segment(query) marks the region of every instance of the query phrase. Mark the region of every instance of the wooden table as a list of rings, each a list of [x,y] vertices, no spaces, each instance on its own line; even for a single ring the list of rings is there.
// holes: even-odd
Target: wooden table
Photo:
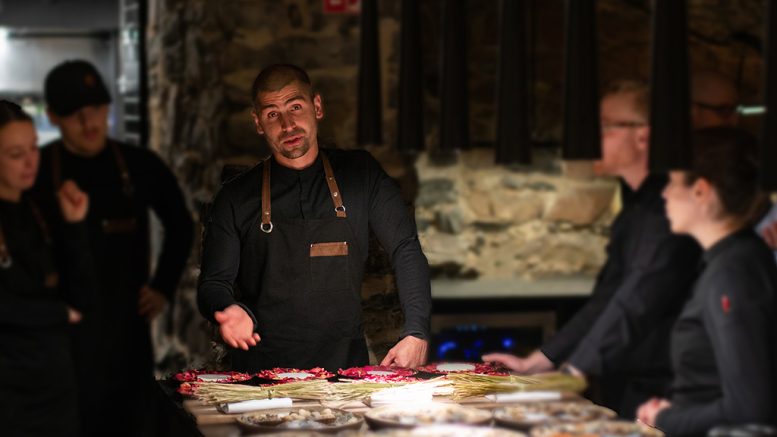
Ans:
[[[189,421],[190,432],[197,432],[187,434],[180,431],[167,431],[176,433],[166,435],[198,435],[206,437],[235,437],[245,435],[235,420],[241,414],[225,414],[220,412],[213,406],[209,406],[196,399],[184,399],[176,392],[168,393],[172,385],[168,384],[167,391],[171,402],[175,403],[181,418]],[[309,401],[295,400],[292,406],[297,407],[325,406],[331,408],[338,408],[362,414],[371,408],[360,401],[334,402],[320,401]],[[496,403],[484,398],[473,398],[456,403],[478,408],[491,409],[511,405],[507,403]],[[573,401],[582,399],[577,395],[569,394],[564,396],[563,400]],[[454,402],[445,398],[434,399],[439,402]],[[178,424],[177,430],[184,424]],[[363,429],[368,430],[366,423]]]

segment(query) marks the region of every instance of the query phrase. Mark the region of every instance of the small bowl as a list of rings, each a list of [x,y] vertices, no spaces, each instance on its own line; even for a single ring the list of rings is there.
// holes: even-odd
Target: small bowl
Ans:
[[[339,409],[320,407],[293,407],[287,408],[255,411],[238,416],[237,421],[239,426],[248,431],[257,433],[302,432],[335,433],[345,430],[358,429],[364,424],[364,418],[357,414]],[[317,412],[321,413],[325,410],[329,410],[336,416],[330,419],[316,420],[312,417],[303,421],[286,421],[281,418],[293,413],[299,413],[302,409],[312,413]],[[257,418],[268,415],[274,415],[281,416],[276,419],[258,420]]]

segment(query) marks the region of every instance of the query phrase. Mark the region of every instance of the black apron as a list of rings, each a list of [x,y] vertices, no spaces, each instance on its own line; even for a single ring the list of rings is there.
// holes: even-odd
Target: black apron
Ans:
[[[0,325],[0,412],[0,434],[11,436],[78,436],[77,388],[66,321],[60,324],[48,326],[26,326]],[[59,281],[51,238],[48,225],[35,204],[26,198],[25,205],[19,205],[19,215],[10,220],[31,220],[36,223],[40,239],[25,237],[23,248],[16,233],[16,254],[12,254],[5,237],[7,230],[10,235],[20,231],[7,223],[0,224],[0,290],[9,295],[14,294],[31,299],[40,299],[42,306],[56,300],[66,304],[58,289]]]
[[[120,194],[100,197],[92,192],[87,219],[90,248],[95,258],[101,290],[95,298],[95,309],[78,324],[71,327],[80,401],[82,408],[83,436],[102,435],[112,419],[108,413],[110,408],[126,411],[127,425],[114,435],[143,435],[155,410],[147,404],[153,389],[153,352],[148,322],[138,315],[138,291],[148,278],[149,263],[147,223],[141,218],[147,214],[146,206],[139,197],[131,178],[126,159],[118,143],[108,139],[106,146],[113,156],[120,184]],[[63,184],[63,142],[52,143],[51,173],[53,187],[55,194]],[[80,187],[87,191],[94,190],[96,186],[87,182]],[[115,400],[115,392],[130,393]],[[111,187],[115,181],[104,181],[106,186]],[[117,382],[116,375],[126,375]],[[139,252],[134,249],[143,246]]]
[[[137,228],[137,220],[132,211],[136,210],[135,199],[135,189],[132,183],[127,165],[123,155],[119,147],[115,142],[108,140],[107,147],[110,147],[118,169],[122,185],[122,191],[126,198],[122,202],[128,206],[128,211],[125,217],[107,217],[108,214],[96,214],[95,207],[100,205],[90,205],[90,216],[106,216],[100,219],[100,227],[105,235],[113,235],[130,234],[134,233]],[[52,146],[52,163],[51,167],[52,175],[52,181],[54,193],[58,192],[62,185],[62,176],[61,151],[62,143],[54,143]]]
[[[264,261],[257,268],[261,277],[261,288],[258,293],[243,299],[256,316],[257,329],[262,341],[248,351],[233,350],[232,363],[235,370],[252,372],[275,367],[287,367],[303,369],[323,367],[331,371],[343,368],[368,364],[368,353],[362,331],[360,294],[362,270],[354,233],[346,217],[346,210],[327,157],[321,152],[325,175],[334,206],[331,217],[322,219],[282,219],[273,221],[271,215],[270,158],[263,163],[262,212],[246,238],[245,249]]]

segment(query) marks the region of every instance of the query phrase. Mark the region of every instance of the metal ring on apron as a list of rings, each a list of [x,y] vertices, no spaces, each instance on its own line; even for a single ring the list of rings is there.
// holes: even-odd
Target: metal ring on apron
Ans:
[[[267,223],[261,223],[260,225],[260,229],[265,233],[271,233],[273,229],[273,223],[271,222]],[[266,229],[265,225],[269,225]]]
[[[11,257],[9,256],[5,256],[1,258],[0,259],[0,268],[7,269],[11,267],[13,263]]]
[[[344,212],[346,211],[346,207],[343,205],[339,206],[334,208],[335,212]]]

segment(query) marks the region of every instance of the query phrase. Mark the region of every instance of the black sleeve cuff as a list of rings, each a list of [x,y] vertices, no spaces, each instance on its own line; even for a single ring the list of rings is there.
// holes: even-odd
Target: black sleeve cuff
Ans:
[[[422,340],[429,341],[430,341],[430,336],[426,333],[415,331],[407,331],[401,333],[399,339],[400,337],[400,340],[408,336],[412,336]]]
[[[252,330],[256,331],[257,327],[257,320],[255,316],[251,310],[245,304],[238,302],[236,302],[236,304],[246,311],[246,312],[252,320],[254,325],[254,329]]]
[[[556,351],[552,344],[548,342],[548,344],[541,346],[540,350],[554,365],[557,368],[563,364],[565,360],[564,359],[559,351]]]

